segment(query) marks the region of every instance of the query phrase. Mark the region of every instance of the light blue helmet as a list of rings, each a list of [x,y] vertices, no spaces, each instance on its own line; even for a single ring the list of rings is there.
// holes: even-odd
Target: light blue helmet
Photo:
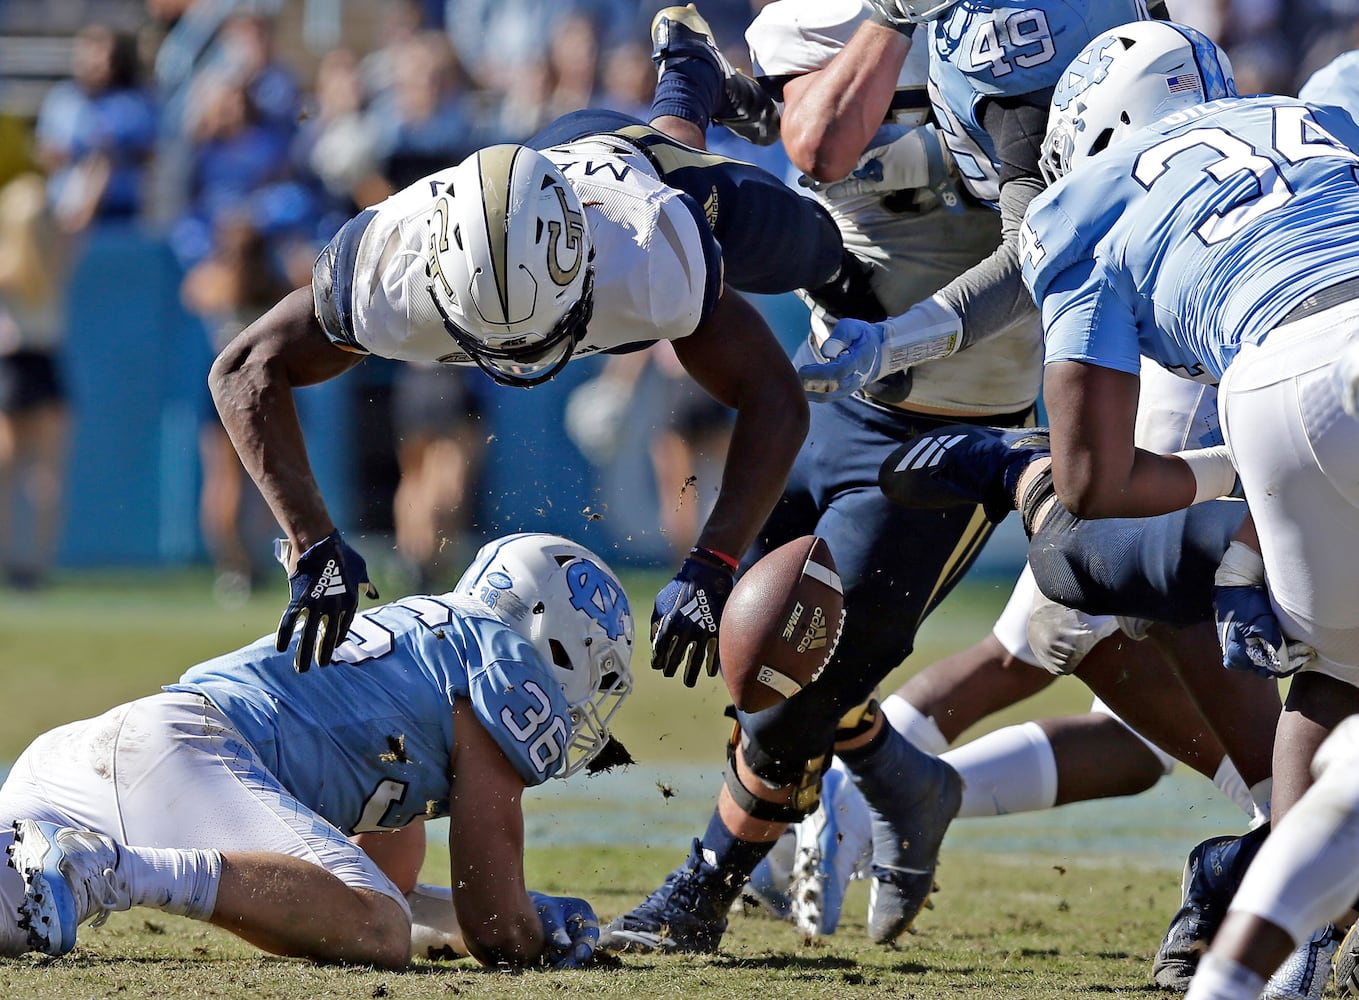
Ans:
[[[1204,34],[1187,26],[1167,21],[1150,20],[1128,23],[1097,36],[1075,57],[1055,86],[1039,165],[1049,184],[1126,135],[1181,109],[1237,94],[1231,66],[1226,54]]]

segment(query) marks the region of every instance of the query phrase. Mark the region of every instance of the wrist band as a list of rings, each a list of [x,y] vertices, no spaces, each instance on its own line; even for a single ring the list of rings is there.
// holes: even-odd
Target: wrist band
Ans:
[[[1188,465],[1195,478],[1196,493],[1191,503],[1196,504],[1230,494],[1234,488],[1237,474],[1228,449],[1224,444],[1206,448],[1172,453]]]
[[[692,551],[692,553],[702,554],[713,558],[726,565],[730,571],[735,572],[739,565],[738,560],[726,554],[714,549],[696,546]]]

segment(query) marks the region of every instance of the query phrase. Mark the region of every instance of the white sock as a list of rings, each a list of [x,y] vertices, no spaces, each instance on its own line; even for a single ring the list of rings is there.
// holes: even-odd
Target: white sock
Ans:
[[[1212,779],[1214,785],[1229,797],[1245,814],[1249,818],[1256,814],[1256,805],[1248,788],[1232,761],[1224,756]]]
[[[1200,961],[1185,1000],[1257,1000],[1266,985],[1265,980],[1251,970],[1230,959],[1209,952]]]
[[[924,752],[937,756],[948,750],[949,744],[932,717],[927,717],[908,701],[893,693],[881,703],[880,707],[886,721],[910,743]]]
[[[222,872],[222,854],[216,850],[133,847],[120,845],[121,859],[117,869],[127,882],[133,906],[144,906],[205,921],[213,914]]]
[[[993,816],[1052,808],[1057,800],[1057,771],[1055,757],[1046,733],[1033,721],[995,731],[945,753],[940,756],[958,771],[964,782],[964,791],[959,817]]]
[[[1271,815],[1272,783],[1272,777],[1268,777],[1250,787],[1249,792],[1251,799],[1254,804],[1254,813],[1251,825],[1252,829],[1270,821]]]

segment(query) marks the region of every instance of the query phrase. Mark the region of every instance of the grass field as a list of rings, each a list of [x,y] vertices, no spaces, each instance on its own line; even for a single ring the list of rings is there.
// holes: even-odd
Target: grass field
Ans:
[[[531,997],[568,992],[603,997],[739,997],[1062,998],[1154,995],[1149,960],[1178,898],[1178,866],[1195,841],[1240,823],[1221,803],[1194,803],[1192,796],[1212,789],[1183,777],[1136,800],[1074,806],[1041,816],[961,821],[951,832],[941,860],[938,907],[920,918],[920,932],[892,950],[871,946],[863,933],[867,886],[855,882],[838,935],[806,942],[790,926],[755,917],[734,918],[720,955],[707,957],[634,957],[589,971],[511,975],[482,971],[470,963],[422,964],[402,974],[320,968],[267,958],[213,928],[144,910],[115,915],[104,928],[84,931],[79,948],[65,959],[0,961],[0,998],[211,997],[232,1000],[389,997]],[[214,605],[205,573],[67,575],[46,593],[6,597],[0,608],[0,679],[8,712],[0,737],[0,762],[12,760],[35,733],[153,691],[190,664],[271,632],[285,599],[282,583],[236,610]],[[638,657],[637,689],[616,731],[640,764],[624,773],[562,783],[528,793],[530,883],[537,889],[588,896],[605,918],[633,906],[681,859],[687,838],[700,833],[717,787],[721,748],[728,731],[720,682],[693,691],[650,671]],[[984,634],[1009,591],[1007,580],[964,587],[926,626],[915,662],[888,680],[886,691],[913,669]],[[976,731],[1022,719],[1085,710],[1090,697],[1076,682],[1063,682]],[[642,621],[661,576],[630,573],[624,580]],[[425,880],[446,880],[446,859],[431,849]]]

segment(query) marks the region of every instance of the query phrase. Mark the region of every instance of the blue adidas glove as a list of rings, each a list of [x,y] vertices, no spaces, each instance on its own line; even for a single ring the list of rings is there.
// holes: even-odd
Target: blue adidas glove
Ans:
[[[1223,664],[1229,669],[1252,672],[1264,677],[1276,678],[1289,676],[1306,666],[1315,656],[1314,649],[1302,643],[1289,644],[1282,634],[1264,583],[1264,567],[1260,555],[1239,541],[1232,541],[1216,573],[1213,603],[1218,636],[1223,652]]]
[[[545,943],[541,959],[542,963],[557,969],[580,968],[591,962],[599,936],[599,921],[591,906],[586,900],[574,897],[557,897],[531,891],[527,893],[535,906],[544,931]]]
[[[676,576],[656,596],[651,623],[652,666],[668,677],[682,671],[683,684],[694,688],[701,670],[714,677],[719,671],[717,636],[721,615],[734,584],[734,568],[719,556],[696,546],[685,560]]]
[[[825,360],[800,365],[798,375],[809,399],[816,402],[834,401],[846,398],[881,377],[886,335],[884,324],[846,318],[837,322],[830,337],[821,345],[820,354]]]
[[[365,562],[359,554],[344,542],[337,530],[306,549],[298,558],[295,569],[289,574],[290,600],[281,618],[276,637],[276,650],[287,650],[300,617],[304,619],[302,636],[295,654],[294,666],[299,673],[308,670],[313,656],[317,664],[323,666],[330,663],[336,646],[347,634],[357,609],[359,592],[373,600],[379,595],[369,580]],[[286,569],[291,553],[290,544],[285,538],[276,541],[276,556]]]

